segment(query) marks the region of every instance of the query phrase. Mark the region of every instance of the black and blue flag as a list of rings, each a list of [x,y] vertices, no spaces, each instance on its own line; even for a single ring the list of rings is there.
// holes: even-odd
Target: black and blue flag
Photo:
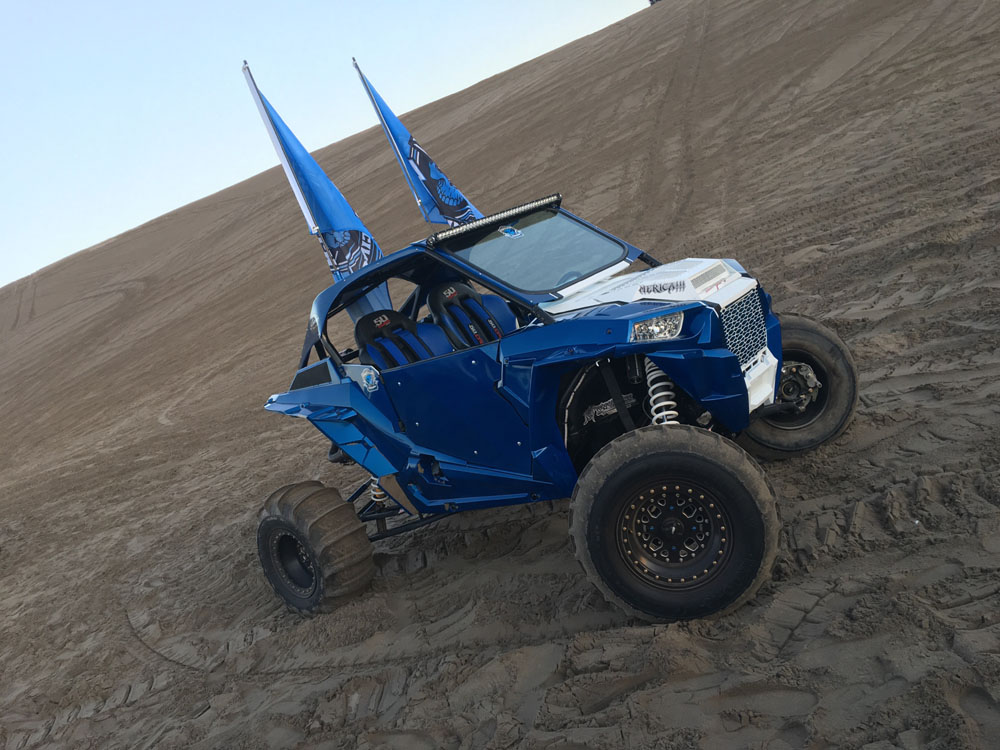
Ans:
[[[418,143],[375,90],[354,60],[354,65],[367,92],[426,222],[457,226],[482,217],[482,214],[446,176]]]
[[[340,281],[366,265],[383,257],[383,253],[367,228],[336,186],[290,130],[257,87],[248,65],[244,61],[243,72],[289,182],[309,227],[310,233],[318,237],[335,280]],[[388,291],[384,283],[348,309],[354,319],[369,312],[391,308]]]

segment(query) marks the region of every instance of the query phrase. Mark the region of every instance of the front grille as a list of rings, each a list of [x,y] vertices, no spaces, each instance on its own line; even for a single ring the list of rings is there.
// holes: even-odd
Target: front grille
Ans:
[[[727,346],[738,358],[742,368],[746,369],[766,345],[766,328],[759,290],[756,288],[721,310],[721,319]]]

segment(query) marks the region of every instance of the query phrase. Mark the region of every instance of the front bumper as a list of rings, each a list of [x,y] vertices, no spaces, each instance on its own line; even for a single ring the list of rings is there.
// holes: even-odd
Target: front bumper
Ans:
[[[744,373],[744,379],[748,396],[748,406],[750,414],[760,407],[774,402],[775,384],[780,362],[768,349],[764,349],[758,358]]]

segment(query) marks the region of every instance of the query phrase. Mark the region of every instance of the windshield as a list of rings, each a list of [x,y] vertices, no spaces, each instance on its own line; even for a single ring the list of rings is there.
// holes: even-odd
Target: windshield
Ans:
[[[444,249],[511,287],[522,291],[534,293],[553,291],[610,266],[626,256],[627,250],[623,244],[599,233],[566,215],[547,208],[512,220],[505,224],[458,237],[441,244]]]

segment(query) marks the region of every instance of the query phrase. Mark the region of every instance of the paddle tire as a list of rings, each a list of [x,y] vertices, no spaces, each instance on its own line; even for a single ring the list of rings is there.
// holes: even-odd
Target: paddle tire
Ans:
[[[808,365],[821,385],[814,400],[807,404],[804,411],[758,418],[736,439],[739,444],[756,457],[769,460],[778,460],[807,452],[841,435],[852,422],[858,399],[858,387],[856,366],[848,347],[832,330],[808,317],[786,314],[781,316],[782,358],[787,373],[779,384],[779,397],[793,399],[803,387],[789,366],[799,363]]]
[[[776,556],[779,527],[773,491],[759,465],[737,445],[712,432],[693,427],[655,425],[622,434],[599,451],[581,473],[571,501],[570,530],[577,557],[587,576],[609,602],[633,617],[652,622],[670,622],[726,614],[748,601],[769,577]]]
[[[339,492],[318,482],[311,481],[281,487],[268,498],[260,512],[257,539],[259,556],[265,575],[275,592],[291,610],[304,614],[330,611],[347,598],[363,590],[371,581],[375,573],[371,543],[352,506],[344,502]]]

